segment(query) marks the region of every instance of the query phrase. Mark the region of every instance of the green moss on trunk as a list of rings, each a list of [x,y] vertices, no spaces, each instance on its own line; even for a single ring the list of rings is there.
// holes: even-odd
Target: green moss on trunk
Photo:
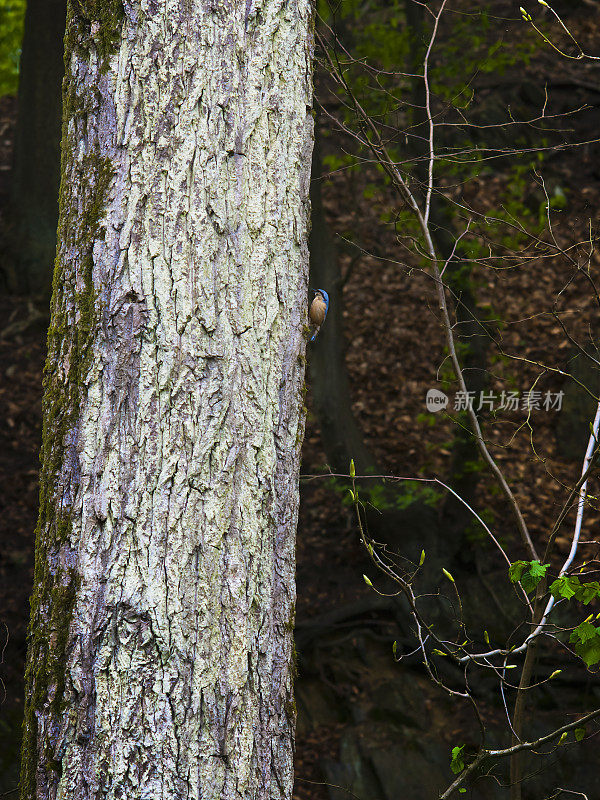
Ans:
[[[118,50],[124,16],[123,0],[88,0],[84,2],[77,0],[71,0],[68,9],[65,42],[65,60],[68,69],[67,60],[74,51],[83,58],[87,58],[92,50],[96,51],[102,64],[101,72],[107,71],[110,56]]]

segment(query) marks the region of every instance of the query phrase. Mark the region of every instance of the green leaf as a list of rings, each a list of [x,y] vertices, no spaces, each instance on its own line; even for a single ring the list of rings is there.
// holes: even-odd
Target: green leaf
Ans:
[[[351,478],[354,478],[356,473],[355,470],[355,466],[354,461],[355,460],[351,459],[350,464],[350,468],[349,473]]]
[[[577,627],[571,634],[570,641],[573,642],[578,640],[582,643],[589,642],[598,636],[598,629],[586,620]]]
[[[529,573],[532,579],[539,583],[540,580],[545,577],[546,572],[550,564],[542,564],[536,560],[530,562]]]
[[[367,576],[363,574],[363,577],[364,581],[368,586],[373,587],[373,585],[371,581]]]
[[[509,568],[509,579],[514,583],[520,581],[522,574],[526,567],[528,562],[520,560],[511,564]]]
[[[425,560],[426,555],[424,550],[422,550],[420,559],[419,566],[422,566]]]
[[[600,596],[600,583],[597,581],[593,581],[588,583],[582,584],[580,589],[576,593],[576,599],[586,605],[590,603],[594,599]]]
[[[454,747],[452,751],[450,767],[454,774],[459,774],[463,770],[465,766],[464,762],[463,751],[466,745],[462,744],[464,745]]]
[[[567,732],[563,732],[558,742],[558,746],[562,746],[566,739],[568,735],[568,733]]]
[[[569,641],[575,644],[575,649],[577,653],[582,659],[588,668],[599,662],[600,662],[600,628],[595,628],[587,619],[572,631]]]
[[[581,588],[581,584],[578,578],[574,576],[572,577],[563,575],[555,580],[550,587],[550,592],[556,600],[562,597],[569,600],[576,595],[577,591]]]
[[[520,560],[511,564],[509,568],[509,578],[513,583],[520,582],[527,593],[531,592],[545,576],[547,570],[549,566],[548,564],[542,564],[536,560],[527,562]]]
[[[575,738],[577,742],[578,742],[582,741],[585,736],[586,732],[586,730],[583,726],[582,728],[576,728],[574,732]]]

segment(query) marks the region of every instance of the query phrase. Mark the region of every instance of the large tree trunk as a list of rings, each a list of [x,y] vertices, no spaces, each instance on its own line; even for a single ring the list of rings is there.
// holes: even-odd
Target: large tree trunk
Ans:
[[[302,397],[307,306],[309,177],[312,140],[311,94],[312,12],[309,1],[216,4],[200,0],[137,0],[132,3],[71,1],[67,16],[65,102],[59,236],[46,373],[40,514],[28,660],[21,791],[24,799],[284,798],[292,795],[294,546],[298,499],[299,454],[304,424]]]
[[[20,69],[18,115],[15,137],[14,163],[11,179],[11,237],[12,261],[16,268],[8,277],[9,290],[41,294],[48,303],[55,255],[60,171],[61,104],[61,86],[64,73],[63,40],[65,25],[66,0],[28,0],[26,12]]]

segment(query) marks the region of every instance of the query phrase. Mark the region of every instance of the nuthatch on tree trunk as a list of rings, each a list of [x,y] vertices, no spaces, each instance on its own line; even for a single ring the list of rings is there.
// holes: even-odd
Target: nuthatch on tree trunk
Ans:
[[[309,314],[311,324],[315,326],[315,329],[310,341],[314,341],[320,329],[326,318],[329,305],[329,295],[325,290],[320,289],[315,292],[315,297],[312,302],[310,307]]]

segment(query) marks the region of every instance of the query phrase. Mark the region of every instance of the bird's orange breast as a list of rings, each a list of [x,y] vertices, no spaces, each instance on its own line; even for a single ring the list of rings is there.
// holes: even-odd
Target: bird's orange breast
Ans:
[[[310,307],[310,319],[313,324],[317,325],[321,325],[325,319],[326,309],[326,303],[320,295],[315,297]]]

